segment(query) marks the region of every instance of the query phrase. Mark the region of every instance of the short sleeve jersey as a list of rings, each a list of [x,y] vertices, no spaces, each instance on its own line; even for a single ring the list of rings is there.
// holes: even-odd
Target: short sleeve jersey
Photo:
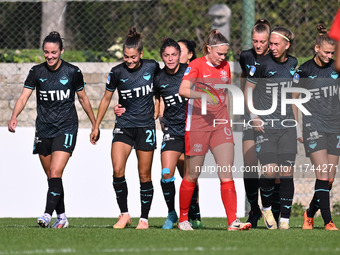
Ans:
[[[252,49],[246,50],[241,52],[240,56],[240,60],[239,61],[242,71],[243,71],[248,75],[250,70],[253,65],[255,65],[256,60],[257,56],[255,51],[252,47]]]
[[[329,34],[330,37],[338,41],[340,41],[340,11],[339,9],[334,20],[331,28]]]
[[[56,71],[51,71],[48,67],[46,62],[32,67],[24,84],[24,87],[32,90],[36,89],[37,110],[36,127],[36,135],[41,138],[53,138],[65,133],[73,133],[77,132],[78,126],[78,118],[74,102],[75,98],[75,92],[84,89],[84,82],[82,73],[79,68],[63,60],[60,66]]]
[[[153,99],[154,93],[153,83],[155,74],[159,71],[159,64],[153,60],[145,60],[141,59],[141,65],[136,69],[132,70],[127,67],[125,63],[120,64],[112,68],[110,73],[109,73],[106,85],[106,89],[112,92],[114,92],[117,88],[119,97],[119,102],[126,110],[124,114],[116,117],[116,127],[124,128],[147,127],[151,127],[155,126],[154,115],[154,103]]]
[[[186,64],[180,64],[178,71],[174,74],[170,74],[166,72],[165,68],[163,69],[156,75],[154,83],[155,92],[160,94],[163,99],[165,107],[163,116],[162,121],[165,126],[178,126],[178,129],[171,128],[170,130],[176,133],[170,133],[173,135],[184,136],[185,131],[184,127],[186,118],[186,113],[187,99],[179,95],[179,89],[185,71],[188,65]]]
[[[340,113],[339,90],[339,83],[340,81],[338,73],[334,70],[334,62],[332,59],[325,67],[321,67],[312,59],[298,67],[294,80],[294,86],[305,88],[311,92],[311,99],[302,105],[313,115],[303,115],[303,128],[312,131],[316,130],[327,133],[340,133]]]
[[[291,104],[287,104],[285,116],[281,114],[281,92],[282,88],[292,87],[294,73],[297,62],[297,58],[288,55],[288,59],[284,62],[279,62],[275,60],[271,54],[269,54],[257,60],[256,64],[252,67],[247,80],[256,85],[256,91],[258,99],[256,106],[256,110],[270,110],[273,104],[273,99],[277,100],[277,106],[271,114],[265,115],[258,115],[264,122],[264,129],[283,129],[294,124],[295,122]],[[291,92],[286,95],[287,100],[292,98]],[[284,121],[284,125],[282,125],[282,121]]]
[[[241,52],[239,61],[242,71],[244,71],[247,75],[248,77],[251,68],[252,66],[256,66],[258,63],[256,62],[257,56],[257,55],[254,49],[252,48],[253,49],[246,50]],[[245,106],[245,109],[244,118],[247,123],[251,118],[248,110]],[[255,96],[254,98],[256,98]]]
[[[219,102],[213,105],[206,104],[207,114],[205,115],[202,114],[202,99],[190,99],[188,103],[186,126],[186,131],[211,131],[222,127],[222,125],[214,126],[214,120],[218,119],[222,120],[226,123],[223,127],[230,127],[230,121],[226,101],[226,97],[227,89],[223,88],[217,88],[216,85],[219,84],[225,85],[230,84],[230,67],[228,61],[223,61],[220,65],[216,66],[209,62],[205,56],[196,59],[190,63],[183,77],[183,80],[187,80],[191,82],[193,90],[203,92],[207,94],[207,97],[213,95]]]

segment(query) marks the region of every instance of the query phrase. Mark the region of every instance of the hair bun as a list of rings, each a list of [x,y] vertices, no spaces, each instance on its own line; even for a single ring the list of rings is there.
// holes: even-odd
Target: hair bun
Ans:
[[[51,32],[50,32],[49,36],[56,37],[60,37],[60,35],[57,31],[53,31]]]
[[[131,27],[129,30],[127,37],[134,38],[139,38],[140,36],[139,32],[138,34],[136,29],[135,27]]]
[[[328,31],[324,25],[325,24],[319,23],[317,26],[317,28],[319,35],[323,35],[328,33]]]
[[[257,25],[261,24],[266,25],[270,28],[271,27],[269,21],[265,19],[259,19],[255,22],[254,27]]]

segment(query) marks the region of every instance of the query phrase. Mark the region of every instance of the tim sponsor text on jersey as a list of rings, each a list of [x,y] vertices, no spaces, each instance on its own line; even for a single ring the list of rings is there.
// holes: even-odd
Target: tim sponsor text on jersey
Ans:
[[[171,95],[164,97],[164,101],[165,103],[168,107],[172,105],[175,105],[177,103],[183,103],[183,101],[187,101],[189,99],[181,97],[179,94],[180,93],[175,93],[177,94]]]
[[[135,97],[137,98],[143,96],[147,95],[151,93],[153,93],[153,83],[152,83],[149,85],[143,86],[131,89],[123,90],[120,91],[120,95],[121,95],[123,99],[127,99]]]
[[[70,96],[70,89],[66,89],[68,90],[51,90],[47,91],[41,90],[39,92],[39,99],[42,101],[63,101],[64,99],[68,99]]]

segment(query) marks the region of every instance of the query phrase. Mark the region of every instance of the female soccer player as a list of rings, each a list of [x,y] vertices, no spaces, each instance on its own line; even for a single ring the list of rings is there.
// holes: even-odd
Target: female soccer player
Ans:
[[[280,181],[280,210],[281,214],[280,223],[280,229],[289,229],[289,221],[294,191],[293,174],[292,167],[294,164],[297,151],[297,146],[295,120],[291,105],[286,106],[286,113],[281,112],[281,92],[282,88],[292,86],[293,77],[297,63],[296,59],[288,54],[293,42],[294,36],[290,30],[282,27],[277,27],[271,32],[270,41],[270,54],[267,55],[257,60],[255,65],[251,67],[245,89],[245,101],[250,114],[255,132],[255,137],[256,141],[255,146],[258,158],[262,166],[263,175],[261,175],[260,180],[261,197],[263,206],[262,213],[265,223],[268,229],[277,229],[277,224],[273,216],[271,209],[275,178],[279,171]],[[255,108],[249,106],[254,106],[254,101],[252,97],[254,89],[257,97],[261,99],[255,102]],[[255,109],[260,110],[268,110],[262,115],[256,116]],[[286,98],[292,98],[289,93]]]
[[[175,205],[174,201],[175,197],[175,179],[174,175],[176,167],[179,169],[181,176],[183,176],[184,168],[183,161],[178,161],[184,152],[184,139],[186,112],[187,99],[179,96],[178,92],[187,64],[180,64],[181,49],[178,43],[170,38],[164,39],[164,41],[160,49],[160,54],[165,66],[156,76],[154,82],[155,93],[162,98],[165,105],[162,120],[164,131],[163,140],[161,148],[162,175],[161,182],[163,193],[168,209],[168,216],[163,225],[163,229],[172,229],[174,223],[177,223],[178,218],[175,209]]]
[[[309,207],[304,214],[304,220],[303,229],[313,229],[313,218],[318,209],[320,208],[326,230],[338,230],[332,220],[330,209],[330,200],[329,193],[331,189],[339,159],[340,151],[340,103],[338,95],[339,87],[339,78],[334,68],[334,62],[332,58],[335,52],[336,42],[328,36],[326,28],[320,23],[317,28],[319,33],[316,39],[315,48],[316,53],[314,58],[301,65],[298,69],[294,79],[295,83],[294,86],[307,89],[312,93],[312,97],[304,106],[312,115],[303,115],[303,140],[306,156],[310,157],[316,177],[314,196]],[[298,98],[300,94],[294,93],[293,97]],[[297,116],[297,108],[293,107],[295,111]]]
[[[251,171],[246,171],[244,174],[244,183],[247,199],[251,206],[251,208],[247,222],[251,223],[253,228],[257,228],[257,223],[262,214],[258,204],[258,196],[259,182],[258,173],[256,169],[258,165],[258,160],[255,148],[255,137],[254,130],[250,125],[246,125],[243,131],[243,150],[244,166]],[[249,73],[251,67],[257,64],[256,60],[261,57],[267,54],[269,51],[270,24],[267,20],[261,19],[257,20],[252,30],[252,42],[253,48],[241,52],[239,63],[242,69],[241,78],[241,88],[244,92],[244,89],[246,78]],[[276,184],[274,191],[274,201],[272,210],[275,218],[278,218],[280,203],[278,194],[279,184]],[[244,117],[245,123],[249,123],[250,119],[249,113],[246,108]]]
[[[121,116],[117,116],[113,136],[111,155],[113,168],[113,186],[116,193],[117,200],[121,213],[118,221],[112,228],[124,228],[132,223],[128,212],[127,199],[128,192],[125,177],[125,166],[132,149],[135,148],[138,161],[138,168],[140,181],[141,215],[139,222],[136,229],[148,229],[148,216],[153,196],[153,185],[151,179],[151,166],[155,147],[156,148],[154,100],[153,83],[155,74],[159,71],[159,66],[157,62],[153,60],[146,60],[142,59],[143,53],[143,47],[141,36],[133,26],[129,31],[123,47],[124,55],[124,63],[112,68],[106,84],[106,90],[99,107],[96,124],[91,136],[93,142],[97,141],[99,137],[99,126],[107,110],[114,92],[117,88],[119,95],[119,105],[125,109],[125,113]]]
[[[160,54],[165,66],[155,77],[154,82],[154,86],[157,97],[162,96],[161,104],[163,108],[160,112],[162,128],[164,133],[161,149],[162,172],[161,185],[163,193],[168,209],[168,215],[166,220],[163,225],[163,229],[173,229],[173,224],[177,222],[178,218],[175,208],[174,199],[175,201],[175,179],[174,175],[176,166],[182,178],[184,174],[184,140],[186,112],[187,99],[179,96],[178,92],[187,64],[180,64],[180,58],[186,62],[195,55],[195,52],[186,55],[185,58],[182,58],[182,52],[179,44],[171,38],[166,38],[163,43],[160,50]],[[197,199],[198,191],[198,186],[196,186],[189,210],[189,218],[194,228],[202,228],[203,226],[200,220],[200,213]],[[120,116],[126,111],[121,107],[115,106],[115,113]]]
[[[193,228],[195,229],[198,228],[203,228],[203,223],[202,225],[201,219],[199,203],[199,199],[198,192],[199,194],[199,189],[198,182],[193,193],[193,194],[188,216]],[[196,44],[194,41],[190,41],[186,39],[182,39],[178,41],[178,43],[181,49],[180,62],[180,63],[187,64],[188,64],[195,59],[196,59],[196,51],[195,53]],[[182,173],[184,173],[184,153],[183,153],[180,158],[177,166],[182,163],[182,169],[183,169]]]
[[[55,209],[58,217],[52,225],[52,228],[67,228],[69,223],[65,214],[64,197],[64,193],[62,179],[63,172],[70,157],[75,147],[78,128],[78,118],[74,102],[76,93],[80,103],[91,121],[93,128],[95,124],[95,119],[91,105],[85,92],[84,85],[83,76],[79,68],[61,59],[61,55],[64,51],[62,40],[58,32],[51,32],[44,40],[42,46],[46,62],[35,66],[31,69],[25,82],[23,90],[13,110],[12,116],[8,126],[9,132],[14,132],[17,125],[17,118],[26,105],[28,99],[36,87],[37,107],[36,132],[34,143],[33,154],[39,154],[40,161],[48,179],[48,191],[45,211],[44,215],[38,218],[37,222],[39,226],[44,228],[50,225],[52,215]]]
[[[195,59],[196,59],[196,55],[195,50],[196,44],[194,41],[190,41],[186,39],[182,39],[178,41],[181,51],[180,59],[180,63],[187,64],[188,64]]]
[[[191,199],[207,152],[211,150],[217,164],[224,171],[217,171],[221,182],[221,193],[222,199],[228,218],[228,230],[245,230],[251,227],[251,223],[242,223],[236,218],[237,204],[237,200],[235,187],[231,171],[227,170],[232,168],[234,153],[234,147],[232,131],[229,122],[225,125],[219,125],[214,128],[213,119],[220,119],[229,120],[227,91],[222,88],[215,87],[215,84],[230,84],[230,68],[228,63],[225,59],[228,51],[229,45],[228,40],[220,33],[216,30],[212,30],[207,39],[204,46],[204,52],[205,56],[197,59],[190,63],[185,73],[178,93],[183,97],[190,98],[188,106],[187,114],[185,138],[185,163],[186,167],[185,176],[182,181],[180,189],[180,217],[178,227],[181,230],[193,230],[188,219],[188,213]],[[201,100],[202,96],[206,98],[208,103],[206,109],[209,114],[201,115]]]

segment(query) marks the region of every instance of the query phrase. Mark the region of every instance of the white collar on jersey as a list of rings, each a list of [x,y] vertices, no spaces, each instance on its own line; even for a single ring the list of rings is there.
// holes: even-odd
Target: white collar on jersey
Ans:
[[[211,63],[211,62],[207,60],[206,63],[208,65],[212,67],[217,67],[219,65],[215,65]]]

